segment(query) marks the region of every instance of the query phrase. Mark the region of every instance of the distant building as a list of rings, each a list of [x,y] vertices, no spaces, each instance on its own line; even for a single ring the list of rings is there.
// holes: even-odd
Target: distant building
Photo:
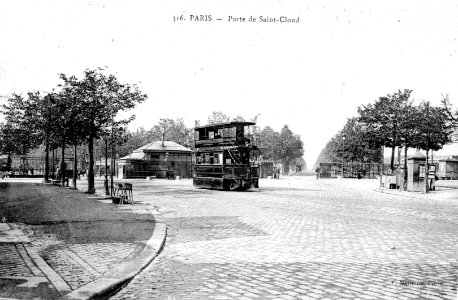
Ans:
[[[274,175],[274,163],[271,161],[261,161],[260,164],[260,177],[262,178],[273,177]]]
[[[458,179],[458,156],[450,156],[452,157],[443,158],[438,160],[439,164],[439,168],[437,174],[439,178],[444,179]]]
[[[45,157],[43,152],[43,156],[17,155],[14,154],[10,155],[4,154],[0,156],[0,171],[9,171],[14,172],[17,176],[28,175],[34,175],[34,177],[38,177],[43,176],[45,168]],[[51,177],[58,169],[62,167],[61,162],[61,156],[53,155],[52,150],[49,155],[49,161],[48,159],[49,169],[48,173]],[[69,174],[69,177],[72,176],[73,164],[73,157],[69,156],[64,158],[66,174]],[[82,165],[78,161],[78,166]]]
[[[289,174],[302,173],[302,172],[307,170],[307,166],[305,160],[304,161],[303,157],[299,157],[289,163]]]
[[[164,178],[173,171],[173,176],[179,176],[183,178],[191,178],[192,173],[191,156],[193,151],[172,141],[156,141],[134,150],[130,155],[120,158],[117,162],[119,179],[128,178],[145,178],[148,176],[154,176],[160,178]]]

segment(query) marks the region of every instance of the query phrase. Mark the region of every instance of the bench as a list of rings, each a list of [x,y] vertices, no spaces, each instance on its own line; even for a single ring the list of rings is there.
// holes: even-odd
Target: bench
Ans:
[[[166,178],[170,180],[171,179],[175,179],[175,175],[174,171],[167,170],[166,173]]]
[[[119,204],[124,204],[125,202],[129,203],[133,205],[133,199],[132,184],[130,183],[116,183],[114,190],[114,196],[119,198]]]
[[[61,185],[61,179],[52,179],[51,181],[52,185]],[[69,179],[70,178],[66,177],[65,176],[64,181],[65,186],[67,186],[68,188],[69,184]]]

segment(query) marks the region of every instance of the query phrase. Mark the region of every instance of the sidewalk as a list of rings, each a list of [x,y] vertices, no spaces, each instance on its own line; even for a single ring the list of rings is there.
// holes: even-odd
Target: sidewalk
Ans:
[[[100,196],[86,194],[81,191],[30,182],[25,183],[1,181],[0,189],[0,299],[88,299],[106,294],[116,289],[134,276],[155,257],[162,247],[165,240],[166,230],[165,224],[155,217],[157,212],[143,203],[134,200],[134,205],[116,205]]]

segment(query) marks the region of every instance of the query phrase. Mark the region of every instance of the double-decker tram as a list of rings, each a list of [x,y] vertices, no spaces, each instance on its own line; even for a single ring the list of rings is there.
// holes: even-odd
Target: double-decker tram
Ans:
[[[195,154],[193,165],[193,182],[194,186],[221,190],[245,190],[253,187],[258,189],[259,173],[259,166],[256,160],[257,147],[253,144],[252,127],[256,123],[250,122],[233,121],[233,122],[204,126],[195,128],[194,136]]]

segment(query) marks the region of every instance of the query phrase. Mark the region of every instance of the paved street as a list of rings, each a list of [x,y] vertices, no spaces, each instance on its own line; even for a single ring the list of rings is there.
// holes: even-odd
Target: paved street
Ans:
[[[416,299],[457,299],[458,184],[443,182],[446,187],[439,187],[437,192],[426,195],[388,190],[384,193],[377,191],[378,180],[337,179],[317,180],[311,177],[292,177],[279,180],[262,180],[260,189],[246,192],[224,192],[193,188],[191,180],[171,181],[160,180],[134,182],[135,197],[158,209],[168,225],[168,236],[164,250],[151,264],[112,299]]]

